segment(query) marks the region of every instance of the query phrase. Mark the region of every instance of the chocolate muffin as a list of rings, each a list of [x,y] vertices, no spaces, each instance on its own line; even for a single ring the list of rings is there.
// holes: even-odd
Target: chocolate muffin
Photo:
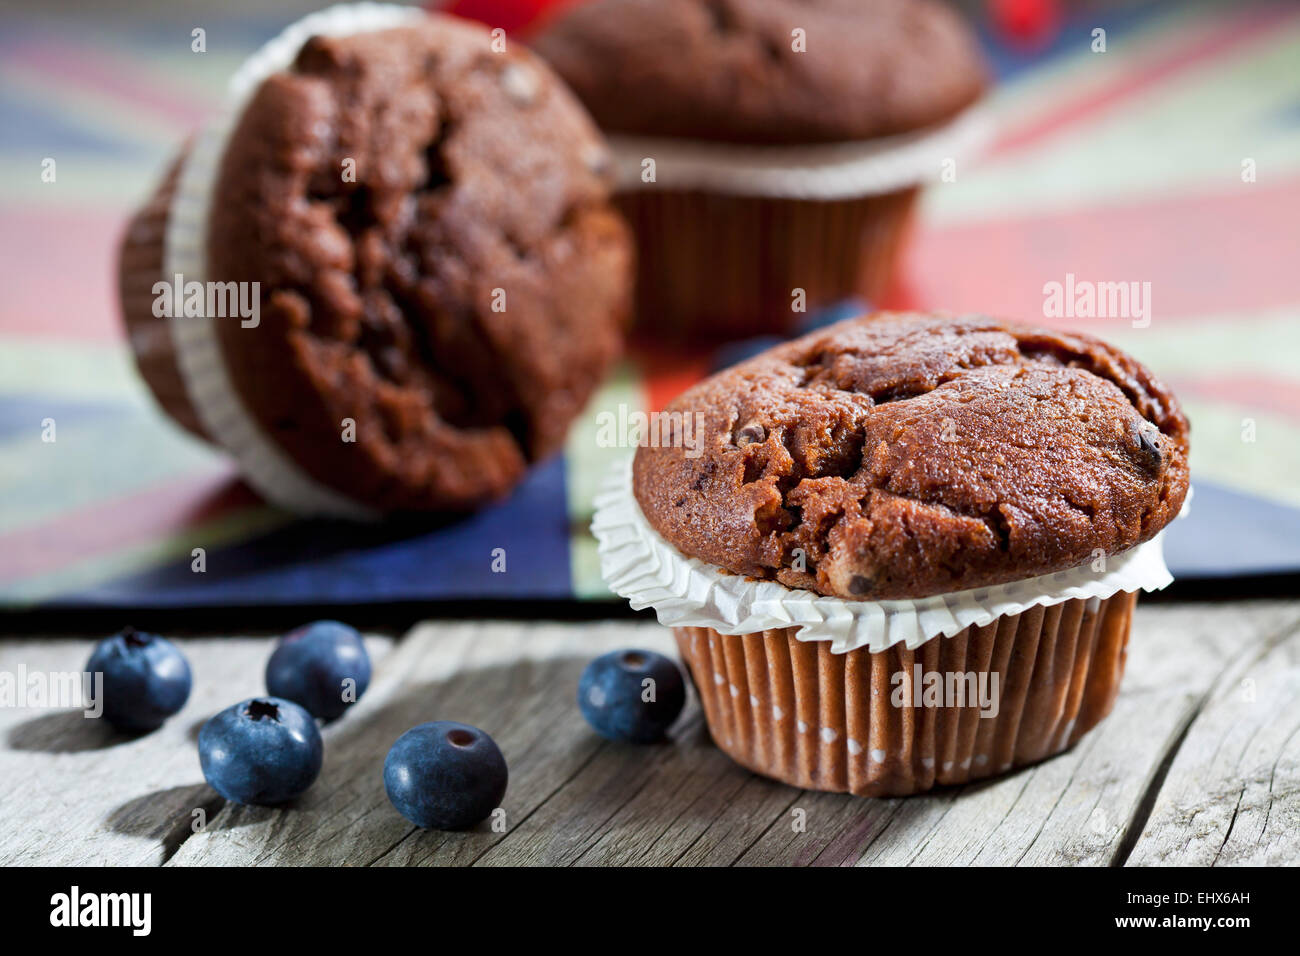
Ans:
[[[1110,711],[1121,681],[1136,594],[1168,585],[1159,532],[1180,512],[1188,491],[1188,424],[1170,392],[1141,364],[1096,338],[970,317],[882,314],[841,323],[771,350],[687,390],[661,414],[659,428],[600,500],[593,528],[601,542],[602,570],[612,588],[671,627],[696,684],[714,741],[745,767],[798,786],[866,795],[901,795],[973,780],[1048,757],[1071,746]]]
[[[902,133],[949,120],[980,97],[986,81],[971,32],[949,6],[932,0],[595,0],[575,5],[531,40],[533,46],[565,79],[605,131],[751,144],[800,144],[862,140]],[[796,51],[794,31],[803,30],[808,49]]]
[[[653,527],[678,549],[730,571],[852,600],[911,598],[997,584],[1071,568],[1091,561],[1097,551],[1115,555],[1150,539],[1179,513],[1188,488],[1187,423],[1168,391],[1135,360],[1089,336],[1016,326],[980,317],[947,318],[889,314],[842,323],[779,347],[702,382],[671,403],[668,413],[703,414],[704,454],[693,456],[683,447],[640,448],[635,465],[636,495]],[[804,569],[791,568],[796,552]]]
[[[639,247],[638,316],[647,331],[681,340],[790,332],[798,326],[792,298],[798,288],[808,309],[856,295],[874,299],[884,292],[892,276],[921,183],[940,178],[945,163],[966,156],[981,137],[979,122],[967,113],[985,89],[986,76],[973,34],[952,9],[938,0],[594,0],[568,8],[541,26],[530,41],[575,91],[612,139],[620,170],[619,202],[634,227]]]
[[[626,227],[610,204],[606,145],[582,108],[545,64],[518,46],[494,53],[487,30],[452,18],[431,16],[401,27],[308,39],[288,67],[265,78],[242,105],[214,165],[206,235],[206,279],[260,284],[260,321],[212,320],[222,370],[240,405],[269,443],[311,481],[368,510],[468,510],[507,493],[533,463],[559,449],[571,422],[620,353],[622,325],[629,305],[632,253]],[[161,245],[176,179],[173,174],[128,231],[122,256],[124,310],[146,379],[178,421],[215,439],[211,422],[167,362],[176,323],[142,308],[142,277],[163,278]]]

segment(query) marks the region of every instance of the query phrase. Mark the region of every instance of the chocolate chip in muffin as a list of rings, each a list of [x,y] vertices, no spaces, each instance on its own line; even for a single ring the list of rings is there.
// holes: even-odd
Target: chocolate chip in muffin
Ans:
[[[848,590],[850,594],[857,597],[866,596],[871,594],[874,584],[870,578],[862,575],[852,575],[849,581],[849,585]]]
[[[1139,460],[1146,469],[1154,473],[1158,473],[1163,465],[1163,456],[1161,446],[1161,438],[1159,429],[1152,423],[1144,420],[1136,427],[1137,450]]]
[[[641,448],[634,463],[634,493],[652,526],[679,550],[730,571],[856,600],[917,597],[1022,579],[1087,563],[1096,549],[1115,555],[1152,537],[1177,514],[1187,490],[1187,423],[1172,396],[1148,370],[1122,352],[1088,336],[1021,327],[976,316],[883,315],[845,322],[770,350],[698,384],[668,406],[669,413],[704,414],[704,454],[689,459],[673,448]],[[733,422],[762,429],[763,444],[732,441]],[[805,557],[803,569],[789,566],[795,550]]]

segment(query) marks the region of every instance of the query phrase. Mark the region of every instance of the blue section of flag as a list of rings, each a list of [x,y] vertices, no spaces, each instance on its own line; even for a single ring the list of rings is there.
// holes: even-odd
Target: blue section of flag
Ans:
[[[128,411],[127,406],[111,403],[67,400],[48,396],[25,396],[8,395],[0,397],[0,441],[23,435],[38,436],[43,428],[42,422],[47,418],[59,425],[102,418],[116,418],[124,416]]]
[[[192,573],[188,555],[158,569],[136,573],[57,597],[50,605],[128,608],[295,604],[340,605],[394,601],[571,599],[570,544],[573,529],[566,500],[565,463],[555,459],[534,471],[509,500],[473,515],[437,524],[406,519],[375,527],[302,520],[232,546],[210,550],[204,575]],[[1300,571],[1300,510],[1198,481],[1191,514],[1168,529],[1166,561],[1178,578],[1204,578]],[[1063,28],[1046,48],[1034,51],[1015,50],[983,23],[980,29],[995,75],[1005,79],[1090,48],[1093,28],[1104,27],[1112,49],[1156,17],[1175,15],[1182,5],[1175,0],[1156,1],[1067,13]],[[98,155],[127,155],[142,149],[152,162],[154,148],[78,122],[55,109],[36,106],[10,91],[0,91],[0,127],[7,152],[30,148],[39,157],[54,147]],[[0,441],[38,435],[42,419],[112,425],[124,415],[146,414],[146,406],[0,395]],[[108,31],[99,41],[115,50],[136,50],[144,58],[157,49],[187,49],[190,25],[180,14]],[[208,25],[208,48],[230,58],[254,47],[295,15],[284,12],[270,14],[275,24],[256,15]],[[0,56],[29,42],[63,43],[64,34],[20,17],[0,39]],[[867,309],[864,303],[850,300],[808,315],[800,331],[808,331]],[[716,364],[727,365],[776,341],[748,339],[715,353]],[[1272,115],[1279,129],[1300,122],[1300,108],[1293,104]],[[500,548],[504,558],[505,572],[493,571],[493,550]],[[89,461],[84,472],[93,481],[95,462]]]
[[[369,526],[327,521],[302,521],[240,545],[208,553],[204,574],[191,572],[189,558],[159,569],[120,579],[59,600],[59,606],[95,605],[164,607],[299,604],[345,604],[412,600],[571,599],[569,535],[564,461],[555,459],[537,468],[505,503],[435,526],[409,519]],[[504,571],[493,570],[496,558],[504,559]]]
[[[94,154],[97,160],[103,157],[146,157],[151,154],[129,139],[103,134],[87,126],[76,117],[38,106],[7,93],[0,93],[0,130],[22,130],[23,144],[37,156],[58,155],[57,151],[75,151]],[[13,142],[6,144],[9,149],[15,148]]]
[[[1176,578],[1214,578],[1300,572],[1300,510],[1216,485],[1193,479],[1194,493],[1187,517],[1174,521],[1168,528],[1165,547],[1166,562]]]
[[[1066,13],[1058,32],[1047,45],[1039,47],[1020,48],[1008,39],[998,35],[992,23],[985,19],[978,20],[975,25],[994,76],[999,80],[1012,79],[1055,58],[1090,50],[1093,40],[1092,31],[1097,28],[1105,29],[1107,46],[1144,24],[1153,17],[1173,11],[1180,5],[1179,0],[1150,0],[1146,2]]]

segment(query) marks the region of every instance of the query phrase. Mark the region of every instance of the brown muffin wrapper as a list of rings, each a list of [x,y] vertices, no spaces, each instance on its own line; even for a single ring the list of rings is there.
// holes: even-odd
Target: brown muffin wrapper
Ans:
[[[130,222],[120,246],[118,268],[121,306],[130,344],[138,370],[161,407],[177,423],[198,437],[209,440],[192,404],[180,372],[167,318],[153,315],[154,283],[172,280],[163,274],[165,236],[170,205],[179,174],[183,153],[172,165],[154,194]]]
[[[797,330],[803,315],[792,311],[793,289],[805,289],[807,311],[854,296],[877,300],[891,280],[912,219],[919,188],[843,200],[808,200],[652,189],[620,193],[615,200],[634,230],[638,247],[636,329],[643,334],[675,342],[700,339],[720,340],[764,334],[787,335]]]
[[[912,795],[939,785],[962,784],[1035,762],[1066,750],[1111,711],[1123,673],[1135,593],[1120,592],[1107,599],[1078,599],[1002,617],[984,627],[971,627],[950,638],[936,637],[912,651],[900,644],[876,654],[864,649],[833,655],[827,641],[799,642],[791,628],[725,636],[708,627],[674,628],[679,649],[693,677],[713,740],[729,756],[752,771],[802,788],[874,796]],[[894,707],[892,676],[901,671],[911,677],[918,662],[926,673],[998,673],[999,708],[996,716],[981,717],[978,700],[963,706],[921,707],[921,688],[914,688],[913,706]]]

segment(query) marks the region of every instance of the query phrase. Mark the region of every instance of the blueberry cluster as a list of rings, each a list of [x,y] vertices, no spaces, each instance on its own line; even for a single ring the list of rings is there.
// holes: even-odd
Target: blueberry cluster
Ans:
[[[336,720],[366,692],[372,671],[363,640],[355,629],[336,621],[319,621],[290,632],[279,641],[265,669],[268,696],[251,698],[223,710],[205,723],[198,736],[200,762],[206,781],[226,799],[243,804],[272,805],[288,802],[303,793],[316,779],[323,763],[323,742],[315,719]],[[177,645],[159,636],[128,628],[98,643],[86,665],[89,672],[102,674],[103,716],[119,730],[134,733],[154,730],[186,704],[192,687],[191,668]]]
[[[268,661],[265,674],[268,697],[247,699],[217,714],[204,725],[199,736],[200,765],[209,784],[226,799],[242,804],[269,805],[281,804],[300,796],[318,777],[323,761],[323,742],[316,721],[335,721],[368,689],[372,667],[360,633],[346,624],[330,620],[314,622],[283,635]]]
[[[279,641],[266,666],[267,696],[250,698],[221,711],[202,725],[197,744],[204,779],[224,798],[239,804],[279,805],[297,798],[314,783],[323,765],[324,747],[317,721],[337,721],[367,691],[372,665],[359,632],[337,621],[318,621],[290,632]],[[384,761],[383,780],[390,801],[401,814],[419,827],[448,830],[472,827],[498,809],[506,790],[509,769],[494,739],[477,727],[452,721],[434,721],[418,725],[399,736]],[[629,649],[608,653],[591,662],[580,677],[578,707],[594,729],[609,740],[638,743],[659,742],[684,708],[686,692],[682,673],[670,659],[650,651]],[[154,730],[186,704],[193,684],[190,667],[179,647],[162,637],[129,628],[98,643],[86,667],[103,675],[103,715],[121,731],[136,733]]]

